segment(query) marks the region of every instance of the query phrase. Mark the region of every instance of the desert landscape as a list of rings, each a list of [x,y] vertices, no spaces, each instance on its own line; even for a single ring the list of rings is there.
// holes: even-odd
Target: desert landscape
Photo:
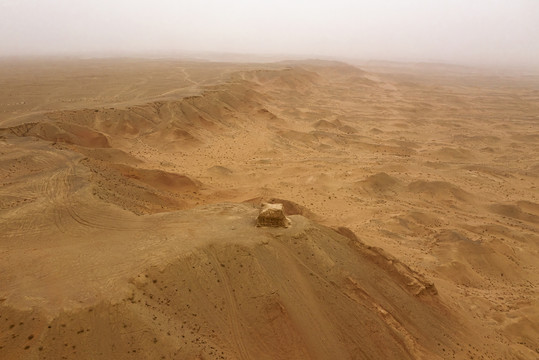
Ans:
[[[539,75],[529,72],[504,72],[443,64],[304,60],[269,62],[228,62],[195,60],[122,58],[114,59],[1,59],[0,65],[0,359],[538,359],[539,351]],[[263,203],[281,203],[291,223],[288,227],[256,227],[256,218]]]

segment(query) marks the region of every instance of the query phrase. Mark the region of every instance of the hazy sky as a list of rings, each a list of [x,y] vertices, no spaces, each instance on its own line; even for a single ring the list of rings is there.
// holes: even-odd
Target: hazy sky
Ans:
[[[285,54],[312,56],[436,61],[466,63],[513,64],[539,65],[539,0],[333,0],[329,1],[311,0],[109,0],[0,0],[0,56],[35,54],[56,54],[113,55],[138,53],[159,54],[167,52],[206,51],[237,53]]]

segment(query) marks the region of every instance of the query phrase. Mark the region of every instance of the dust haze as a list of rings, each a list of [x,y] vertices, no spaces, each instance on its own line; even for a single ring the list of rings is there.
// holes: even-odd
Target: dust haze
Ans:
[[[308,57],[350,58],[471,64],[536,66],[539,60],[539,4],[532,0],[504,1],[431,1],[423,0],[401,1],[392,0],[376,1],[274,1],[270,2],[238,0],[225,1],[209,0],[191,2],[166,0],[152,1],[79,1],[53,0],[47,1],[15,0],[1,0],[0,5],[0,55],[22,55],[148,56],[157,55],[173,55],[197,52],[216,52]]]
[[[537,62],[536,2],[456,1],[443,5],[436,1],[334,2],[273,2],[271,6],[250,2],[106,1],[0,1],[1,50],[0,69],[0,359],[174,359],[223,360],[430,359],[537,360],[539,347],[539,76],[531,69]]]

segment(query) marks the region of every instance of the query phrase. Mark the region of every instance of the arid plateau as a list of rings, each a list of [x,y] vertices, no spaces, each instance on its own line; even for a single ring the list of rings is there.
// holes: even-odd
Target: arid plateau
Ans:
[[[498,72],[446,65],[369,62],[353,64],[314,60],[261,63],[128,59],[7,59],[0,61],[0,359],[539,359],[539,76],[530,73]],[[289,220],[289,227],[255,226],[262,203],[281,203]]]

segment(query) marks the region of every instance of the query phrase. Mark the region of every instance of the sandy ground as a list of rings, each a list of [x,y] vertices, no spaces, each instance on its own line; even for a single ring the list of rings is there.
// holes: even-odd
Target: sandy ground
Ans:
[[[463,67],[366,63],[358,67],[335,62],[308,61],[253,64],[122,59],[116,60],[43,60],[3,61],[0,65],[0,261],[0,359],[113,358],[192,359],[536,359],[539,355],[538,245],[539,241],[539,76],[488,72]],[[254,223],[261,201],[283,202],[293,224],[287,229],[255,228]]]

